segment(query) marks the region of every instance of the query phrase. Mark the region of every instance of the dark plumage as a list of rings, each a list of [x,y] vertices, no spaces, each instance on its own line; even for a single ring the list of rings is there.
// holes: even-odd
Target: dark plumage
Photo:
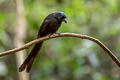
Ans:
[[[38,38],[45,36],[49,34],[55,33],[58,29],[60,26],[63,20],[66,24],[67,20],[67,18],[65,14],[63,13],[65,12],[54,12],[56,13],[49,14],[45,19],[42,24],[37,37]],[[28,57],[26,59],[20,67],[19,70],[20,72],[26,69],[26,72],[29,72],[33,63],[34,60],[41,47],[43,42],[42,42],[35,44],[35,45]]]

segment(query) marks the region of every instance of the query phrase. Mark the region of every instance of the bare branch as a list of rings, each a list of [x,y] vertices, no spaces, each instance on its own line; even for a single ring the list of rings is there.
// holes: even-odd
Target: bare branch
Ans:
[[[85,35],[73,33],[56,33],[49,36],[46,36],[32,41],[24,45],[19,48],[17,48],[10,50],[0,53],[0,57],[3,56],[10,54],[13,54],[14,53],[28,48],[34,44],[39,43],[39,42],[51,39],[58,37],[75,37],[85,39],[90,40],[96,43],[103,49],[105,49],[103,50],[107,52],[107,53],[120,68],[120,62],[116,56],[107,48],[104,44],[95,38]]]

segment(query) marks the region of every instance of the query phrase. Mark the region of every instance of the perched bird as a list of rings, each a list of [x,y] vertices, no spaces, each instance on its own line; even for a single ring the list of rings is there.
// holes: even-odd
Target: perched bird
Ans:
[[[56,13],[52,13],[47,16],[44,20],[38,33],[37,39],[38,38],[51,34],[55,33],[58,29],[63,21],[66,23],[67,23],[67,18],[64,12],[54,12]],[[33,63],[33,62],[39,51],[43,43],[44,42],[42,42],[35,44],[35,45],[31,52],[23,63],[20,67],[19,70],[20,72],[26,69],[26,72],[29,72]]]

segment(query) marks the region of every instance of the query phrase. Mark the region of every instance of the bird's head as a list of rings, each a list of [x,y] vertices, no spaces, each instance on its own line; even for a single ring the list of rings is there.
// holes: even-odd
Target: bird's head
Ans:
[[[67,18],[64,12],[56,12],[56,17],[60,22],[65,21],[63,22],[67,23]]]

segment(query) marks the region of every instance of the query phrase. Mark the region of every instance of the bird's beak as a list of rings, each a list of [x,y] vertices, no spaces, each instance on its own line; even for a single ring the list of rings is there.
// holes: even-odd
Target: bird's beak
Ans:
[[[63,22],[67,23],[67,18],[65,18],[61,21],[65,21]]]

